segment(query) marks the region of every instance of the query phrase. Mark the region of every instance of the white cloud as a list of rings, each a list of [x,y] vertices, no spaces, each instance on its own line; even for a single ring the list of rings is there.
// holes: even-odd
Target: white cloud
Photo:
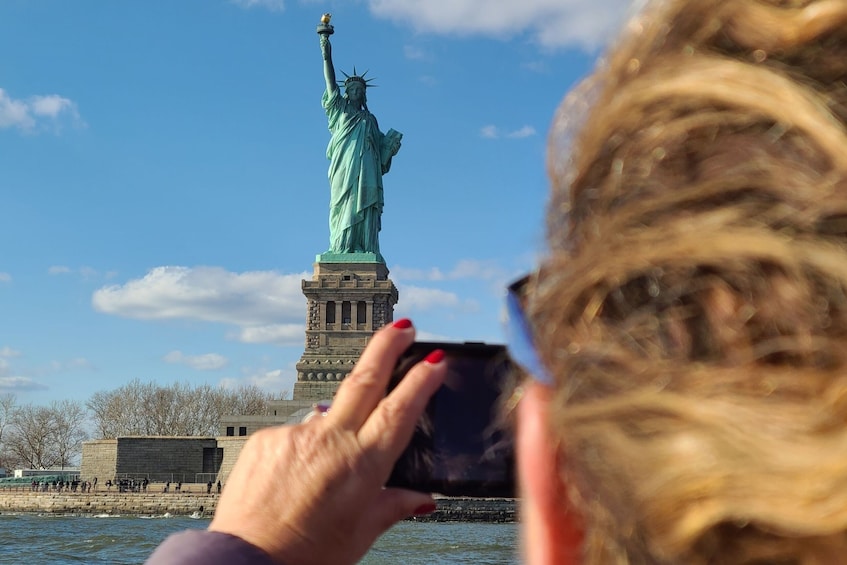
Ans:
[[[495,125],[486,125],[480,129],[480,136],[487,139],[493,139],[508,138],[519,139],[533,136],[537,133],[534,127],[526,125],[516,130],[510,131],[503,131]]]
[[[419,32],[460,36],[481,35],[498,38],[526,34],[539,44],[549,48],[578,47],[591,52],[604,45],[610,37],[614,37],[623,22],[644,0],[523,0],[519,2],[512,0],[368,0],[371,12],[378,17],[409,25]],[[264,9],[274,12],[285,11],[285,0],[229,0],[232,4],[247,9]],[[425,57],[425,53],[418,48],[406,47],[406,57],[414,59]]]
[[[88,267],[83,266],[79,269],[79,273],[81,274],[83,278],[87,279],[91,279],[97,277],[99,273],[95,269]]]
[[[48,268],[48,274],[52,276],[66,275],[75,273],[82,277],[83,279],[88,280],[94,279],[100,277],[100,273],[95,269],[90,267],[84,266],[75,269],[62,265],[55,265]],[[107,273],[102,277],[107,279],[111,278],[115,273]]]
[[[423,49],[413,46],[407,45],[403,47],[404,55],[407,59],[414,60],[425,60],[430,59],[428,55]]]
[[[546,73],[550,72],[548,64],[544,61],[530,61],[530,62],[521,63],[521,67],[534,73]]]
[[[446,278],[454,280],[459,279],[477,279],[487,281],[498,281],[503,280],[509,276],[507,272],[494,261],[490,261],[474,260],[460,260]]]
[[[184,365],[199,370],[214,370],[219,369],[227,365],[228,361],[224,356],[213,353],[198,355],[185,355],[180,351],[176,350],[164,355],[163,360],[169,363]]]
[[[71,360],[66,363],[66,367],[70,368],[81,369],[95,369],[94,365],[87,359],[79,357],[81,358],[75,358]]]
[[[448,341],[454,341],[455,338],[441,334],[436,333],[428,332],[424,330],[416,330],[416,340],[419,341],[442,342]]]
[[[305,273],[284,275],[271,271],[260,271],[234,273],[218,267],[200,267],[164,266],[152,269],[143,278],[131,280],[123,285],[113,285],[100,288],[92,296],[92,306],[100,312],[138,319],[187,319],[218,322],[247,327],[273,324],[301,322],[305,309],[305,299],[301,290],[301,280],[312,277]]]
[[[482,127],[480,131],[480,135],[484,138],[491,139],[496,139],[500,137],[500,135],[497,127],[493,125],[487,125]]]
[[[458,296],[454,293],[438,289],[417,287],[413,286],[403,286],[401,290],[402,300],[398,303],[397,310],[403,312],[409,312],[417,310],[428,310],[437,307],[455,308],[459,306],[460,300]]]
[[[535,129],[528,125],[526,125],[521,128],[517,130],[508,133],[506,137],[515,138],[524,138],[533,136],[537,133]]]
[[[20,351],[7,346],[3,346],[5,347],[0,348],[0,358],[6,358],[17,357],[21,355]]]
[[[25,376],[11,366],[7,359],[22,356],[21,352],[5,345],[0,350],[0,393],[46,390],[50,388],[29,376]],[[93,370],[94,368],[88,360],[80,357],[65,361],[52,361],[41,367],[36,373],[42,377],[68,370],[76,370],[80,369]],[[35,372],[32,371],[24,371],[31,374]]]
[[[399,267],[393,267],[391,273],[395,279],[402,280],[417,280],[440,281],[446,278],[442,271],[439,269],[434,267],[428,270]]]
[[[575,46],[592,51],[605,44],[609,38],[615,36],[617,31],[638,2],[631,0],[523,0],[519,2],[510,0],[368,0],[371,10],[374,15],[410,25],[417,31],[465,36],[475,34],[497,37],[509,37],[520,34],[529,34],[538,43],[549,48],[557,48]]]
[[[35,124],[34,120],[30,114],[30,110],[26,103],[19,100],[12,99],[7,95],[3,89],[0,89],[0,128],[17,127],[23,130],[30,130]]]
[[[467,281],[478,293],[481,287],[479,283],[485,283],[484,287],[490,287],[493,292],[500,292],[512,274],[501,267],[498,262],[472,259],[458,261],[447,273],[438,269],[414,269],[398,267],[391,270],[400,292],[401,299],[397,305],[395,314],[410,315],[417,311],[425,312],[434,308],[444,308],[466,313],[479,311],[479,303],[473,299],[463,298],[460,294],[436,288],[411,285],[406,284],[406,281],[422,281],[426,283],[443,283],[447,281]]]
[[[0,378],[0,392],[4,393],[25,391],[42,390],[46,390],[48,387],[27,377],[19,376],[5,376]]]
[[[50,371],[55,372],[59,372],[67,370],[78,370],[82,369],[87,370],[94,370],[95,368],[93,364],[88,359],[82,358],[75,358],[67,361],[52,361],[50,364]]]
[[[0,129],[15,127],[22,131],[30,133],[34,131],[39,127],[48,127],[59,128],[63,119],[69,119],[74,126],[85,126],[84,122],[80,118],[76,104],[69,99],[57,95],[33,96],[25,100],[12,98],[0,87]]]
[[[74,111],[74,104],[69,99],[56,95],[50,95],[48,96],[33,96],[30,100],[30,106],[34,115],[39,116],[43,116],[55,118],[62,112],[66,110],[70,111]]]
[[[286,396],[290,398],[292,392],[293,382],[293,374],[287,374],[281,369],[268,370],[263,369],[246,372],[242,378],[233,378],[231,377],[220,379],[219,384],[222,388],[233,389],[246,385],[254,385],[264,390],[278,394],[284,391],[288,393]]]
[[[264,389],[279,389],[286,381],[283,371],[279,369],[257,373],[248,377],[248,382]]]
[[[285,7],[285,0],[231,0],[233,4],[249,9],[254,8],[263,8],[272,11],[283,11]]]
[[[398,285],[401,298],[396,307],[395,317],[411,316],[415,312],[429,312],[434,309],[439,308],[465,313],[475,312],[479,310],[479,303],[472,299],[462,299],[455,293],[438,289],[402,285]]]
[[[392,268],[392,273],[397,280],[419,280],[437,282],[448,280],[473,279],[488,281],[503,281],[511,275],[494,261],[485,261],[473,259],[465,259],[456,263],[452,270],[446,273],[437,268],[427,270],[398,267]]]
[[[273,343],[279,345],[302,345],[304,341],[305,326],[302,323],[298,324],[272,324],[260,326],[253,326],[241,328],[238,332],[230,335],[230,337],[244,343]]]
[[[12,374],[12,370],[6,359],[0,357],[0,393],[4,393],[35,390],[44,390],[48,388],[45,385],[38,383],[31,378]],[[17,351],[4,347],[2,351],[6,357],[10,357],[20,355]]]
[[[12,278],[10,274],[4,272],[0,272],[0,283],[7,282],[11,282]]]

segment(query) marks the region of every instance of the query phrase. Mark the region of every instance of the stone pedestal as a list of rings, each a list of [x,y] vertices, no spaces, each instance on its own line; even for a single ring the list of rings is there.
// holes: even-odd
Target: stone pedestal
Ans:
[[[376,330],[393,321],[393,311],[398,299],[398,290],[388,276],[389,272],[384,262],[374,254],[352,254],[318,254],[312,279],[302,281],[302,289],[307,299],[306,340],[305,351],[296,366],[297,378],[293,393],[293,400],[328,400],[333,397],[341,381],[349,374],[371,336]]]

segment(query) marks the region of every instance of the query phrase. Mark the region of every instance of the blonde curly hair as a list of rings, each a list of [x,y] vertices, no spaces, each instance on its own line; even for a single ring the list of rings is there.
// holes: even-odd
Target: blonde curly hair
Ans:
[[[551,427],[559,445],[561,477],[585,524],[584,562],[594,564],[714,564],[769,563],[830,564],[847,559],[847,0],[666,0],[650,4],[594,74],[565,100],[552,127],[549,158],[552,193],[548,214],[548,252],[530,289],[528,309],[542,361],[557,378]]]

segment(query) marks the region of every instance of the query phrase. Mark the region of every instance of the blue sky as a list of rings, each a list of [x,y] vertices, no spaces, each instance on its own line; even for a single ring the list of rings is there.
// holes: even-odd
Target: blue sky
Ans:
[[[229,386],[248,382],[274,392],[293,389],[296,363],[304,347],[305,302],[299,282],[311,276],[314,258],[328,247],[327,127],[320,100],[324,85],[316,25],[323,12],[333,13],[333,56],[338,71],[367,70],[378,87],[368,90],[368,103],[384,132],[392,127],[405,135],[385,182],[385,206],[380,244],[400,296],[394,317],[411,317],[424,339],[503,341],[501,310],[504,284],[531,266],[544,245],[543,207],[546,201],[545,142],[550,119],[562,96],[589,72],[598,53],[631,11],[631,0],[195,0],[128,2],[84,0],[1,0],[0,5],[0,303],[0,393],[13,392],[21,403],[45,404],[63,398],[82,400],[135,379]]]

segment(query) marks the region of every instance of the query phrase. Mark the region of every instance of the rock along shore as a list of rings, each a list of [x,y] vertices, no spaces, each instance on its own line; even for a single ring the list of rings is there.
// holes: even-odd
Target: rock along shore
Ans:
[[[26,490],[0,490],[0,513],[24,513],[78,515],[97,514],[126,515],[202,515],[211,517],[214,512],[219,495],[205,493],[205,488],[194,491],[141,493],[133,492],[100,491],[88,493],[75,492],[34,492]],[[474,522],[509,523],[518,521],[517,512],[518,500],[511,499],[436,498],[436,511],[431,515],[409,518],[414,521],[427,522]]]
[[[498,523],[510,523],[518,521],[518,511],[519,501],[515,499],[481,498],[440,498],[436,496],[436,511],[432,514],[410,518],[409,520],[424,522],[475,522]]]

